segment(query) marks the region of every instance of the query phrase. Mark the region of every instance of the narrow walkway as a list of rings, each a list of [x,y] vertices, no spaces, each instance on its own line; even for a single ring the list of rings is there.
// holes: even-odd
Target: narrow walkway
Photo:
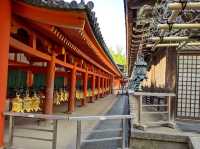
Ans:
[[[98,115],[105,115],[113,106],[117,101],[117,97],[114,95],[110,95],[95,101],[95,103],[88,103],[86,106],[82,107],[77,107],[75,112],[69,116],[77,116]],[[76,122],[74,121],[69,121],[59,120],[58,123],[58,130],[57,135],[58,133],[57,142],[57,149],[75,149],[76,141]],[[15,148],[24,149],[51,149],[51,143],[38,140],[30,140],[18,138],[14,138],[14,146]],[[38,123],[33,120],[29,119],[25,119],[27,120],[20,120],[16,121],[16,127],[20,126],[24,127],[28,127],[42,129],[47,128],[45,129],[50,129],[52,128],[51,124],[43,124],[38,125]],[[29,130],[25,130],[15,129],[15,134],[18,134],[31,137],[40,137],[44,138],[49,139],[52,137],[50,133],[36,132]],[[95,127],[96,126],[96,122],[90,121],[86,122],[83,122],[82,126],[83,130],[86,129],[90,129]],[[55,107],[55,114],[63,114],[64,111],[66,111],[66,105],[61,105],[57,107]],[[5,143],[6,142],[8,142],[8,121],[6,121]]]
[[[128,108],[128,97],[123,95],[124,96],[118,96],[119,99],[118,100],[113,106],[106,114],[107,115],[124,115],[129,113]],[[117,140],[119,141],[108,141],[98,142],[88,143],[84,143],[81,148],[84,149],[116,149],[121,147],[121,140]],[[121,128],[121,121],[119,120],[105,120],[107,121],[102,121],[98,124],[94,130],[112,129],[116,129]],[[104,132],[102,133],[93,133],[86,139],[96,139],[105,138],[116,137],[120,137],[122,133],[118,132]],[[128,135],[128,128],[126,134],[127,135]],[[126,142],[129,140],[127,139],[126,141]],[[125,143],[127,144],[129,143]]]

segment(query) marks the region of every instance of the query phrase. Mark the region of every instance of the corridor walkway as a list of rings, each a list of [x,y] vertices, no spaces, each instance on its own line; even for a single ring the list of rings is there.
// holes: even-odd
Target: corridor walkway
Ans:
[[[118,100],[117,101],[106,115],[124,115],[129,113],[128,108],[128,97],[123,95],[124,96],[118,96]],[[106,141],[102,142],[86,143],[82,145],[82,149],[116,149],[121,147],[121,140],[117,141]],[[102,121],[96,126],[94,130],[112,129],[116,129],[121,128],[121,121],[119,120],[105,120],[107,121]],[[104,132],[102,133],[93,133],[86,139],[96,139],[105,138],[116,137],[120,137],[122,133],[118,132]],[[127,128],[126,136],[128,135],[128,130]],[[126,129],[128,124],[128,122],[126,125]],[[129,140],[127,139],[126,141],[126,142]],[[127,144],[129,143],[125,143]]]

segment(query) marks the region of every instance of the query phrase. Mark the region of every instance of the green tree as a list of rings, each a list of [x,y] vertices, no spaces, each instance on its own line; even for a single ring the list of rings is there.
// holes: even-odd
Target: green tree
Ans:
[[[126,65],[126,60],[125,56],[122,51],[122,48],[118,47],[117,46],[116,50],[114,50],[111,48],[109,49],[112,56],[114,60],[117,64]]]

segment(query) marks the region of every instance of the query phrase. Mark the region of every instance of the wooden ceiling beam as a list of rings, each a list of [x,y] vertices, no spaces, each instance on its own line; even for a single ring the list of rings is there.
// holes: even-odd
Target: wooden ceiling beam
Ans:
[[[10,45],[11,47],[20,51],[27,54],[28,55],[35,57],[37,57],[41,59],[43,59],[47,61],[50,61],[51,60],[51,56],[47,54],[32,48],[32,47],[29,46],[17,40],[12,37],[10,37]]]
[[[48,9],[39,7],[35,7],[31,5],[29,5],[19,1],[12,1],[12,12],[17,15],[31,20],[37,21],[41,23],[49,24],[61,27],[75,28],[79,29],[83,29],[86,15],[84,11],[66,11],[62,10],[58,11],[53,9]]]
[[[61,44],[61,45],[66,47],[70,49],[76,54],[77,54],[87,61],[93,64],[97,67],[103,70],[109,74],[113,75],[114,74],[110,72],[96,62],[79,49],[71,42],[66,38],[65,37],[62,41],[62,38],[64,35],[62,37],[61,32],[59,34],[58,31],[54,32],[55,27],[52,27],[54,26],[38,23],[31,21],[32,26],[33,25],[39,29],[39,28],[49,35],[50,36],[54,37],[56,39],[57,43]],[[64,63],[60,61],[59,60],[59,64],[65,67],[65,63]]]

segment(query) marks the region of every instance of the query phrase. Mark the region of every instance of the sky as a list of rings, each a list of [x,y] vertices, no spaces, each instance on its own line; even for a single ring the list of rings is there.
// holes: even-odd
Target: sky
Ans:
[[[97,20],[100,26],[101,31],[104,39],[108,47],[108,48],[112,48],[114,51],[118,47],[123,49],[123,54],[127,53],[126,52],[125,29],[125,24],[124,9],[123,0],[91,0],[94,4],[94,10],[96,14]],[[88,2],[90,0],[85,0],[85,2]],[[80,0],[75,0],[78,2],[80,2]],[[68,1],[72,1],[70,0],[65,0]]]

